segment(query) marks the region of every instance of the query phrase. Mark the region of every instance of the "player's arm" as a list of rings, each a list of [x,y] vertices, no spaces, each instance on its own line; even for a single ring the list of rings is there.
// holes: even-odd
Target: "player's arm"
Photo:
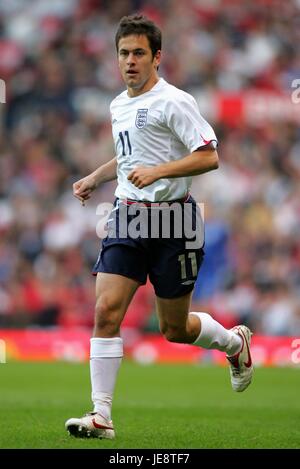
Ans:
[[[172,178],[192,176],[198,175],[217,169],[219,166],[219,160],[217,152],[214,147],[210,142],[208,145],[201,147],[189,155],[179,160],[166,163],[158,166],[157,168],[157,172],[159,176],[159,179],[164,178]]]
[[[84,201],[89,199],[93,190],[97,188],[101,184],[113,180],[117,178],[117,157],[102,165],[93,172],[87,176],[81,179],[73,184],[73,192],[74,196],[80,200],[84,205]]]
[[[199,148],[194,152],[179,160],[166,163],[153,167],[138,167],[131,171],[127,178],[136,186],[141,189],[151,184],[159,179],[166,178],[173,178],[193,176],[205,173],[218,168],[219,164],[219,159],[213,143],[209,143],[209,144]]]

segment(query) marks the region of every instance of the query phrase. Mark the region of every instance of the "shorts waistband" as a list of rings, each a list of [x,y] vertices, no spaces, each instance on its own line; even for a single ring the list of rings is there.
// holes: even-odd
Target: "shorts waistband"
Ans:
[[[124,199],[120,199],[120,201],[126,205],[139,204],[145,205],[147,207],[155,207],[159,206],[163,203],[165,203],[171,205],[174,203],[184,203],[188,201],[190,197],[190,193],[187,193],[184,197],[180,199],[176,199],[168,201],[158,201],[154,202],[148,201],[129,199],[130,198]]]

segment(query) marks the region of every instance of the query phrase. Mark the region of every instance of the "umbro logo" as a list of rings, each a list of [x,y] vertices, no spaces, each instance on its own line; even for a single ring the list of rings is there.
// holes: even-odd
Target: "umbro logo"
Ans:
[[[195,283],[195,280],[188,280],[184,282],[181,282],[182,285],[190,285]]]

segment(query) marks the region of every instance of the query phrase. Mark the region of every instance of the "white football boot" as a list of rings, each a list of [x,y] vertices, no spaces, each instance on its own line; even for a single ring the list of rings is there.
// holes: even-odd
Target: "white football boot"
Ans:
[[[235,355],[226,357],[229,362],[230,366],[230,370],[231,382],[233,390],[237,392],[242,392],[248,387],[251,382],[254,370],[250,350],[251,336],[252,334],[249,328],[243,325],[238,325],[231,329],[234,333],[239,335],[242,340],[242,347],[240,351]]]
[[[113,426],[113,422],[106,419],[96,412],[91,412],[86,414],[81,418],[71,418],[66,421],[65,426],[70,435],[81,438],[90,438],[109,439],[113,439],[115,436],[115,432]]]

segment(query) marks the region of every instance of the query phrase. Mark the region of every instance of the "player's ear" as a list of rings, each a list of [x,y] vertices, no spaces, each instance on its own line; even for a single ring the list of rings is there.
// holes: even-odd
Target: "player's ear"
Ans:
[[[160,64],[161,56],[161,50],[160,50],[156,51],[156,52],[154,56],[153,62],[157,70],[158,70]]]

